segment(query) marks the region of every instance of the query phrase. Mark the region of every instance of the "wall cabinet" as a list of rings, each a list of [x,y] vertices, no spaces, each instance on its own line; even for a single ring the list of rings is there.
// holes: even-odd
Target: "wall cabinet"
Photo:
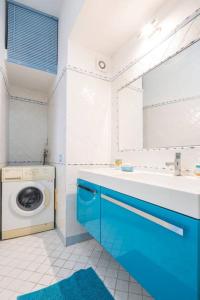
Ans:
[[[140,200],[103,187],[98,187],[98,203],[101,203],[97,219],[97,210],[94,208],[94,216],[92,217],[92,210],[89,211],[88,217],[84,217],[85,219],[98,220],[98,224],[94,223],[95,232],[99,232],[100,236],[99,240],[104,248],[157,300],[200,300],[200,221]],[[88,231],[90,232],[93,228],[87,226]],[[96,229],[99,225],[99,230]]]

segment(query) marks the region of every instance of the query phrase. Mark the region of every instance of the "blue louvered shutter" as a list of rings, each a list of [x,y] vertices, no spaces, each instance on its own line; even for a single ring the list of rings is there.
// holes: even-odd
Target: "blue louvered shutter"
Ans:
[[[58,27],[58,18],[50,16],[27,7],[23,5],[19,4],[14,1],[8,1],[8,48],[8,61],[44,71],[52,73],[57,73],[57,59],[58,47],[57,43]]]

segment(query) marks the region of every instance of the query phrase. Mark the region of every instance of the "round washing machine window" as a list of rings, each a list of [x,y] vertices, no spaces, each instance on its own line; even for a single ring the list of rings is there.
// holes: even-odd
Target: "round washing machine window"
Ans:
[[[38,188],[34,187],[27,187],[23,189],[18,193],[16,200],[17,205],[21,210],[26,211],[33,211],[40,207],[43,203],[43,194]]]

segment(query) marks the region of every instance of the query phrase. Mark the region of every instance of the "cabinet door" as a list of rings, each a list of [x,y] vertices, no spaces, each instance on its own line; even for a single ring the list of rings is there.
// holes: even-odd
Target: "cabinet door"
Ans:
[[[199,269],[200,271],[199,250],[199,221],[154,205],[148,203],[144,201],[103,188],[101,190],[101,238],[102,246],[123,266],[131,273],[156,300],[199,300],[200,296]]]
[[[78,220],[87,230],[96,240],[100,242],[100,187],[96,185],[86,181],[79,179],[78,178],[77,193],[77,218]]]

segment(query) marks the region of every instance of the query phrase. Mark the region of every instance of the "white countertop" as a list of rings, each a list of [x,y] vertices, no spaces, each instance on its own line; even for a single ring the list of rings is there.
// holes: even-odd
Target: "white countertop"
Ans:
[[[94,169],[80,169],[78,177],[84,180],[86,180],[105,187],[137,198],[183,214],[200,220],[200,178],[193,176],[174,176],[170,174],[161,174],[157,173],[134,171],[136,172],[125,172],[111,168],[98,168]]]

